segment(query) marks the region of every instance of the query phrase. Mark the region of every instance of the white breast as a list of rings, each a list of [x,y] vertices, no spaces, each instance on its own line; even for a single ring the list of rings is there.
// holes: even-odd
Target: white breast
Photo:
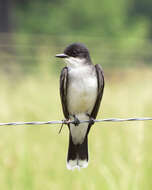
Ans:
[[[70,114],[70,119],[73,120],[73,115],[74,115],[80,120],[88,120],[89,118],[88,114],[86,113],[90,114],[91,113],[95,103],[97,96],[97,79],[95,70],[93,65],[88,65],[85,63],[86,61],[85,59],[75,58],[70,57],[65,60],[67,64],[68,68],[69,86],[68,84],[67,96],[68,110]],[[87,132],[88,128],[88,123],[82,123],[77,126],[70,124],[70,129],[72,137],[73,143],[76,144],[81,144],[83,141]]]
[[[83,66],[69,69],[69,83],[67,96],[68,100],[68,109],[70,113],[71,114],[88,113],[90,114],[92,110],[96,100],[97,94],[97,81],[96,74],[95,70],[92,70],[92,67],[88,66]]]
[[[82,66],[69,68],[69,83],[67,96],[68,104],[68,109],[70,113],[70,118],[71,120],[75,119],[71,116],[74,115],[80,120],[88,120],[89,118],[86,113],[90,114],[91,113],[95,103],[97,95],[97,81],[95,69],[91,69],[93,68],[93,66],[91,67],[87,65],[84,66],[80,65]],[[75,144],[81,144],[83,141],[85,137],[88,127],[88,123],[82,123],[77,126],[70,124],[70,129],[74,145]]]

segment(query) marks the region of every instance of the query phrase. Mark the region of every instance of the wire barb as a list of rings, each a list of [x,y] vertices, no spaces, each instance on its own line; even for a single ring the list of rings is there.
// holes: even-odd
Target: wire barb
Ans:
[[[75,121],[67,120],[63,120],[59,121],[43,121],[45,122],[41,121],[25,122],[12,122],[4,123],[0,123],[0,126],[10,126],[25,125],[46,125],[57,124],[61,124],[61,126],[65,124],[67,125],[74,122]],[[102,119],[94,120],[95,124],[97,122],[118,122],[133,121],[145,121],[152,120],[152,117],[144,117],[142,118],[112,118]],[[89,120],[80,120],[80,123],[89,123]]]
[[[64,124],[67,125],[69,124],[67,123],[71,120],[62,120],[62,123],[60,128],[58,134],[60,134],[62,130]]]

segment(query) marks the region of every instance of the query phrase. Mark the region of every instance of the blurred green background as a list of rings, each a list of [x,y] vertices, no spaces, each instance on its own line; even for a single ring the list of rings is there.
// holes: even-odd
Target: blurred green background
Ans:
[[[73,42],[82,42],[89,48],[93,62],[102,65],[105,75],[106,85],[101,107],[98,118],[106,118],[115,117],[119,118],[152,116],[152,90],[151,86],[152,78],[152,13],[151,9],[152,5],[152,0],[128,0],[124,1],[118,0],[114,1],[101,0],[88,1],[60,0],[0,0],[0,122],[21,121],[36,121],[59,120],[63,119],[59,93],[59,77],[61,69],[64,65],[63,62],[54,58],[54,54],[62,52],[67,45]],[[0,189],[11,190],[30,190],[71,189],[75,190],[82,189],[99,190],[97,189],[110,190],[152,190],[152,149],[152,122],[146,122],[104,123],[99,123],[94,125],[89,136],[89,145],[90,159],[88,168],[77,171],[68,171],[66,168],[66,157],[68,145],[68,131],[67,126],[63,128],[62,133],[58,135],[59,126],[35,126],[25,127],[21,126],[0,128]]]

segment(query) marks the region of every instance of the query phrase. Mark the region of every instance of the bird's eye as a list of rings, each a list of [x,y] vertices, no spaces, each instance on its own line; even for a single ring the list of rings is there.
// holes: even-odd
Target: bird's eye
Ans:
[[[78,54],[77,51],[74,50],[72,53],[74,57]]]

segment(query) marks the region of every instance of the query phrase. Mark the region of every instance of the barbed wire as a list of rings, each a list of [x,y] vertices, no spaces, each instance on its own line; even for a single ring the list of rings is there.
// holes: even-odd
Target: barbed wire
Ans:
[[[25,125],[43,125],[58,124],[67,124],[65,125],[72,123],[74,123],[74,121],[68,120],[69,121],[65,120],[61,120],[59,121],[40,121],[24,122],[12,122],[4,123],[0,123],[0,126],[10,126]],[[145,117],[141,118],[114,118],[100,119],[94,120],[95,123],[98,122],[96,123],[101,122],[118,122],[133,121],[145,121],[152,120],[152,118],[150,117]],[[80,123],[89,123],[89,120],[80,120]]]

